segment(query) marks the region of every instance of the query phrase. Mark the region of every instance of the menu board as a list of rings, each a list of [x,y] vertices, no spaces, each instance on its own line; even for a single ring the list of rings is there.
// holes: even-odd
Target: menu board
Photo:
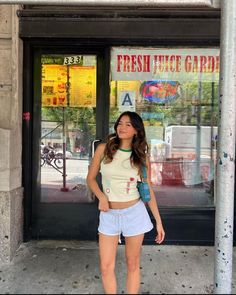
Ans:
[[[96,105],[96,66],[94,65],[87,66],[73,65],[42,65],[42,106],[47,107],[57,107],[61,106],[66,107],[66,106],[73,107],[86,107],[84,106],[95,107]],[[68,88],[66,87],[68,84]]]
[[[56,107],[61,106],[67,106],[67,95],[66,91],[67,75],[67,67],[62,65],[42,65],[42,105],[45,106],[52,106]]]
[[[75,65],[70,67],[70,106],[73,107],[77,107],[75,106],[82,107],[86,106],[95,107],[96,105],[96,67],[94,66],[79,66]]]

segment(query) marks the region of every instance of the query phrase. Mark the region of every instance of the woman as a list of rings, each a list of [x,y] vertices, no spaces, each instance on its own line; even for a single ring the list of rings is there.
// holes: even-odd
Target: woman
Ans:
[[[117,294],[117,285],[115,273],[115,268],[116,252],[121,232],[125,239],[125,249],[127,268],[127,275],[126,290],[128,294],[137,294],[140,286],[140,261],[141,249],[145,233],[149,231],[153,228],[149,215],[145,206],[141,200],[137,188],[137,182],[140,178],[142,166],[146,164],[148,176],[150,173],[150,165],[147,156],[147,145],[144,126],[141,118],[137,113],[128,111],[121,114],[114,125],[115,133],[109,136],[106,144],[100,144],[96,150],[89,171],[87,178],[87,184],[99,200],[98,210],[100,210],[99,227],[99,245],[100,263],[103,286],[106,294]],[[160,244],[164,239],[165,234],[154,193],[151,187],[149,176],[148,181],[151,193],[151,199],[148,203],[150,209],[156,222],[157,235],[155,241]],[[103,192],[101,191],[95,178],[100,170],[101,171]]]

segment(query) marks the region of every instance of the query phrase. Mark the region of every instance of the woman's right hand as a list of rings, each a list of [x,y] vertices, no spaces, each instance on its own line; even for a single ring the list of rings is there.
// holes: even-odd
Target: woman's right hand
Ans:
[[[103,197],[102,197],[99,199],[99,203],[98,208],[100,211],[104,211],[105,212],[109,210],[109,205],[108,200],[106,196]]]

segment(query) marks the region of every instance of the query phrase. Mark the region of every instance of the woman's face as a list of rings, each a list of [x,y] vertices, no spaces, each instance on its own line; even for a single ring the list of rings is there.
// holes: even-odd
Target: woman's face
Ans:
[[[118,124],[117,129],[117,133],[119,138],[122,139],[132,139],[134,135],[138,134],[137,133],[137,132],[133,126],[132,127],[131,121],[129,117],[130,116],[125,115],[123,116],[122,116]]]

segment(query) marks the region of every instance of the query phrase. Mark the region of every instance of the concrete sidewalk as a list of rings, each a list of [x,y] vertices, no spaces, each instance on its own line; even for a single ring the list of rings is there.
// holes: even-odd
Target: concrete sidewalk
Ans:
[[[0,294],[104,294],[101,283],[99,267],[98,246],[96,242],[64,241],[30,241],[32,242],[22,244],[13,260],[9,265],[0,265]],[[142,276],[140,294],[209,294],[213,292],[214,269],[214,247],[196,246],[187,246],[145,245],[142,252],[141,267]],[[118,290],[119,294],[125,293],[125,280],[126,270],[123,245],[119,245],[118,249],[116,270],[118,283]],[[236,290],[236,275],[233,271],[232,290],[233,294]],[[234,249],[234,262],[236,253]]]

